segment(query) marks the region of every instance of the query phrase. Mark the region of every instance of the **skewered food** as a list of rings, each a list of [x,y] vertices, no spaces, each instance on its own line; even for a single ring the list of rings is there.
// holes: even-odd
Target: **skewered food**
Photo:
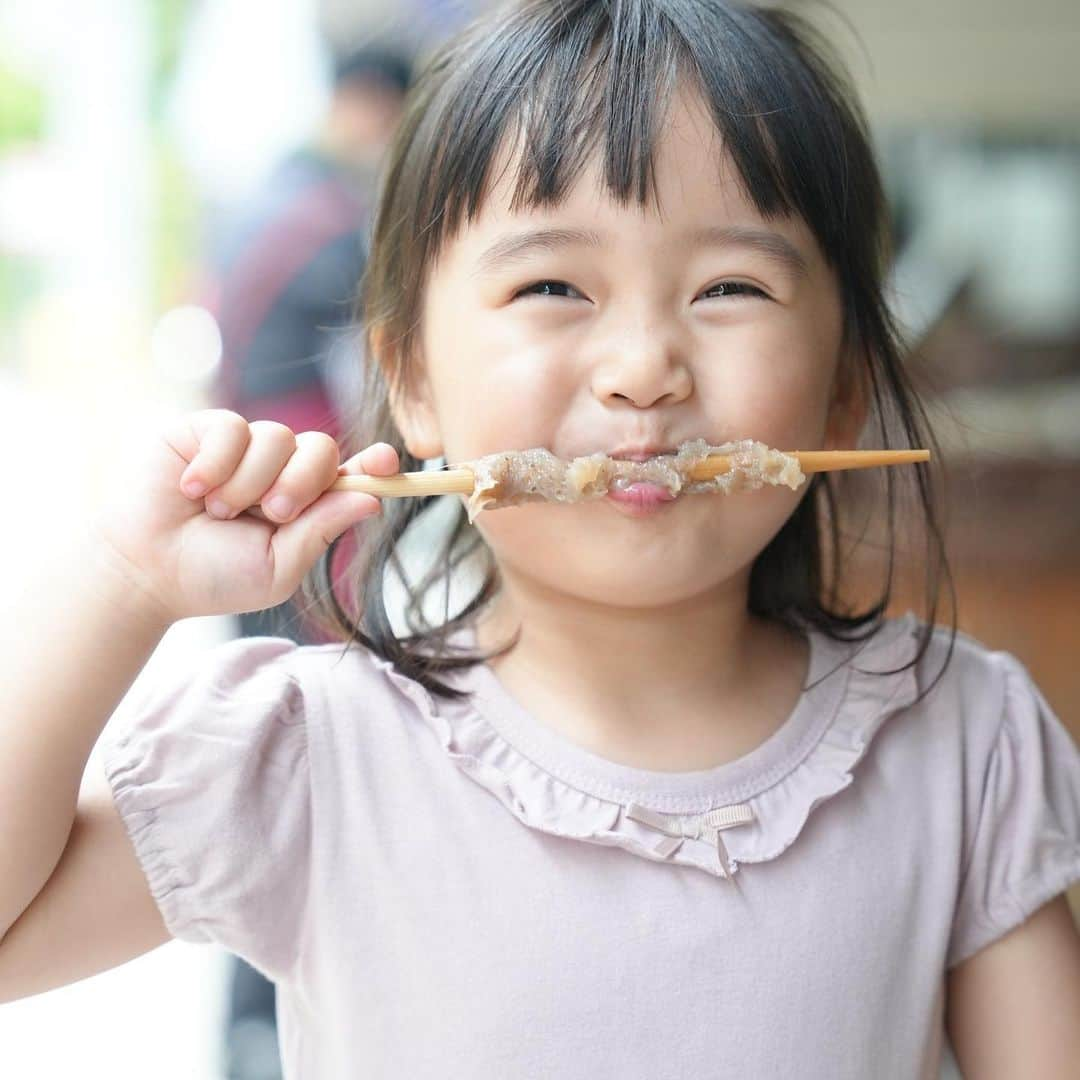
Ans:
[[[475,473],[475,486],[465,505],[470,523],[485,509],[497,509],[534,501],[576,502],[603,497],[610,490],[625,490],[635,483],[649,483],[665,489],[672,495],[703,493],[733,493],[757,489],[766,484],[785,485],[795,490],[806,480],[797,458],[750,439],[710,446],[704,438],[683,442],[676,453],[660,455],[641,462],[616,459],[600,452],[567,461],[542,448],[498,452],[460,465]],[[726,469],[707,479],[700,479],[702,464],[712,455],[722,455],[728,460]]]

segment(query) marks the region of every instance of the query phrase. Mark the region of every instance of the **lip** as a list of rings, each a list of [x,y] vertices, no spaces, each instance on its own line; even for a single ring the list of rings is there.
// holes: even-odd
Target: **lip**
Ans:
[[[623,514],[633,517],[641,517],[653,515],[675,500],[674,496],[665,487],[645,482],[637,482],[622,488],[612,488],[605,494],[605,499],[610,502]],[[607,456],[616,460],[642,462],[660,455],[669,455],[677,453],[677,448],[656,443],[635,443],[622,446],[607,452]]]
[[[612,488],[606,493],[605,498],[615,504],[618,509],[633,516],[644,516],[656,513],[676,499],[666,488],[648,483],[634,483],[623,489]]]

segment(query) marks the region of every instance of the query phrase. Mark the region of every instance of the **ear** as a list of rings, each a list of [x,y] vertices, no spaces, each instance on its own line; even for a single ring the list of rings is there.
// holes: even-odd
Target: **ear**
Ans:
[[[868,381],[868,361],[861,351],[846,353],[838,363],[827,417],[824,444],[826,449],[851,449],[855,447],[860,437],[868,416],[870,396]]]
[[[444,454],[440,429],[429,382],[422,362],[415,363],[415,373],[410,379],[403,376],[406,366],[399,346],[390,342],[382,328],[374,328],[369,335],[369,345],[388,388],[389,407],[396,426],[402,434],[406,450],[414,457],[423,460],[440,457]]]

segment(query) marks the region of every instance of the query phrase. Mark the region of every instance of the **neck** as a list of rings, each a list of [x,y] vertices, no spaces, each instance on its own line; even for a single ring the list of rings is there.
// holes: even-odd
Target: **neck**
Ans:
[[[504,575],[503,587],[487,618],[478,626],[477,642],[485,649],[504,643],[520,625],[521,642],[505,656],[490,662],[501,678],[516,690],[531,686],[539,697],[575,703],[572,712],[588,721],[593,731],[578,733],[592,744],[608,738],[641,738],[656,727],[657,708],[690,716],[722,716],[726,706],[745,698],[760,678],[762,655],[784,649],[790,658],[793,634],[750,615],[747,610],[748,574],[710,592],[661,608],[639,609],[598,604],[555,592],[534,582]]]

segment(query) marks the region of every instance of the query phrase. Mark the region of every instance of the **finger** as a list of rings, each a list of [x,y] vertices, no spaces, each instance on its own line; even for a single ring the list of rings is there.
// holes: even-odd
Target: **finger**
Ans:
[[[321,496],[334,482],[338,474],[339,449],[332,437],[322,432],[306,431],[295,435],[296,449],[268,491],[263,494],[260,505],[265,514],[276,523],[290,520]]]
[[[275,576],[289,582],[300,580],[335,539],[349,527],[381,512],[381,501],[374,496],[361,492],[328,491],[290,523],[279,526],[271,541],[274,552]]]
[[[349,458],[338,470],[338,475],[361,474],[383,476],[395,475],[400,469],[400,461],[396,449],[388,443],[378,441]]]
[[[231,476],[245,453],[251,437],[248,422],[239,414],[226,410],[205,410],[186,418],[186,431],[181,432],[175,441],[184,444],[180,452],[192,455],[180,478],[180,489],[191,498],[199,498]]]
[[[288,426],[272,421],[255,421],[249,424],[251,439],[236,469],[221,486],[210,491],[206,497],[206,509],[212,516],[224,519],[232,518],[249,507],[260,502],[263,495],[272,485],[296,449],[296,437]]]

